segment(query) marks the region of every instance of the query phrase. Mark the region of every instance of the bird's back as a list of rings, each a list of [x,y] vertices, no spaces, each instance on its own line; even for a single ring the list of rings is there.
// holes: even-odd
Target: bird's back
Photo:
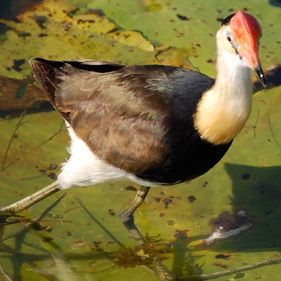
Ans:
[[[194,178],[208,170],[219,161],[227,150],[230,144],[216,146],[201,139],[193,124],[193,117],[196,111],[197,105],[204,93],[214,84],[214,80],[200,73],[171,66],[150,65],[138,66],[129,66],[83,62],[51,62],[40,59],[32,63],[33,69],[37,78],[47,93],[52,103],[68,122],[78,137],[82,139],[96,156],[112,165],[135,175],[139,178],[157,183],[170,184]]]

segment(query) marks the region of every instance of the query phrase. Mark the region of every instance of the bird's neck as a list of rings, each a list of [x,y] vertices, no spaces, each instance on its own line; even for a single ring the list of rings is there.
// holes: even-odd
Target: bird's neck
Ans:
[[[251,110],[251,102],[252,86],[249,69],[243,65],[237,56],[218,49],[217,68],[217,77],[214,86],[204,94],[197,107],[197,111],[194,116],[195,126],[201,137],[202,138],[216,145],[228,143],[239,133],[244,126],[247,120]]]

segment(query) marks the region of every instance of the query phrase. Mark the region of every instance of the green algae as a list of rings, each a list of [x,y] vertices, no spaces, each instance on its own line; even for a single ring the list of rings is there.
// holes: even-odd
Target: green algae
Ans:
[[[242,133],[238,136],[229,152],[217,166],[205,175],[191,182],[174,187],[152,188],[144,205],[137,211],[135,220],[142,233],[148,237],[148,243],[140,247],[128,234],[117,216],[134,195],[136,185],[126,182],[100,185],[94,188],[72,189],[61,199],[62,192],[39,203],[23,213],[21,217],[8,220],[2,233],[0,260],[1,267],[14,280],[158,280],[154,262],[155,256],[177,277],[203,274],[241,267],[245,264],[254,264],[266,259],[279,257],[281,231],[280,222],[280,180],[281,138],[279,105],[281,100],[280,87],[254,94],[252,114]],[[37,56],[53,59],[75,59],[86,58],[132,64],[147,63],[169,64],[198,69],[214,77],[215,35],[220,19],[237,9],[246,9],[258,17],[263,27],[263,36],[261,44],[261,58],[265,69],[280,62],[279,19],[280,7],[271,5],[266,1],[233,1],[229,3],[218,1],[162,1],[158,0],[130,1],[118,0],[66,1],[39,1],[18,13],[17,20],[2,19],[0,42],[1,53],[0,74],[4,81],[9,81],[9,90],[1,90],[0,149],[0,177],[1,205],[5,205],[33,192],[52,182],[58,173],[60,165],[67,157],[68,137],[60,116],[48,108],[25,112],[26,108],[35,108],[31,100],[36,99],[37,88],[31,81],[28,59]],[[241,234],[208,246],[203,242],[212,231],[211,219],[218,217],[223,211],[236,212],[244,210],[253,218],[253,226]],[[222,278],[216,280],[274,280],[280,269],[280,265],[274,265]],[[14,100],[16,105],[5,111],[5,102]],[[41,218],[36,223],[31,220]]]

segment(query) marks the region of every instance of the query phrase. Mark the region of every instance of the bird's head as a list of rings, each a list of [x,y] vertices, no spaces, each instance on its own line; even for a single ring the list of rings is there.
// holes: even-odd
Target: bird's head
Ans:
[[[261,65],[259,57],[259,42],[262,35],[261,27],[256,18],[249,14],[243,11],[239,11],[229,16],[222,21],[222,26],[217,35],[217,39],[222,47],[226,52],[232,56],[237,63],[250,68],[256,71],[261,82],[265,85],[265,79],[263,71]]]

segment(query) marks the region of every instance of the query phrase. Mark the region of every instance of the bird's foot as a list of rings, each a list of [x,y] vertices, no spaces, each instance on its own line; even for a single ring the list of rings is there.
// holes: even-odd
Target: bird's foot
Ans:
[[[129,232],[132,237],[137,240],[140,241],[144,242],[144,238],[140,231],[139,230],[136,226],[134,220],[134,218],[133,213],[129,212],[126,210],[125,210],[121,212],[119,216],[122,222],[125,227]]]

